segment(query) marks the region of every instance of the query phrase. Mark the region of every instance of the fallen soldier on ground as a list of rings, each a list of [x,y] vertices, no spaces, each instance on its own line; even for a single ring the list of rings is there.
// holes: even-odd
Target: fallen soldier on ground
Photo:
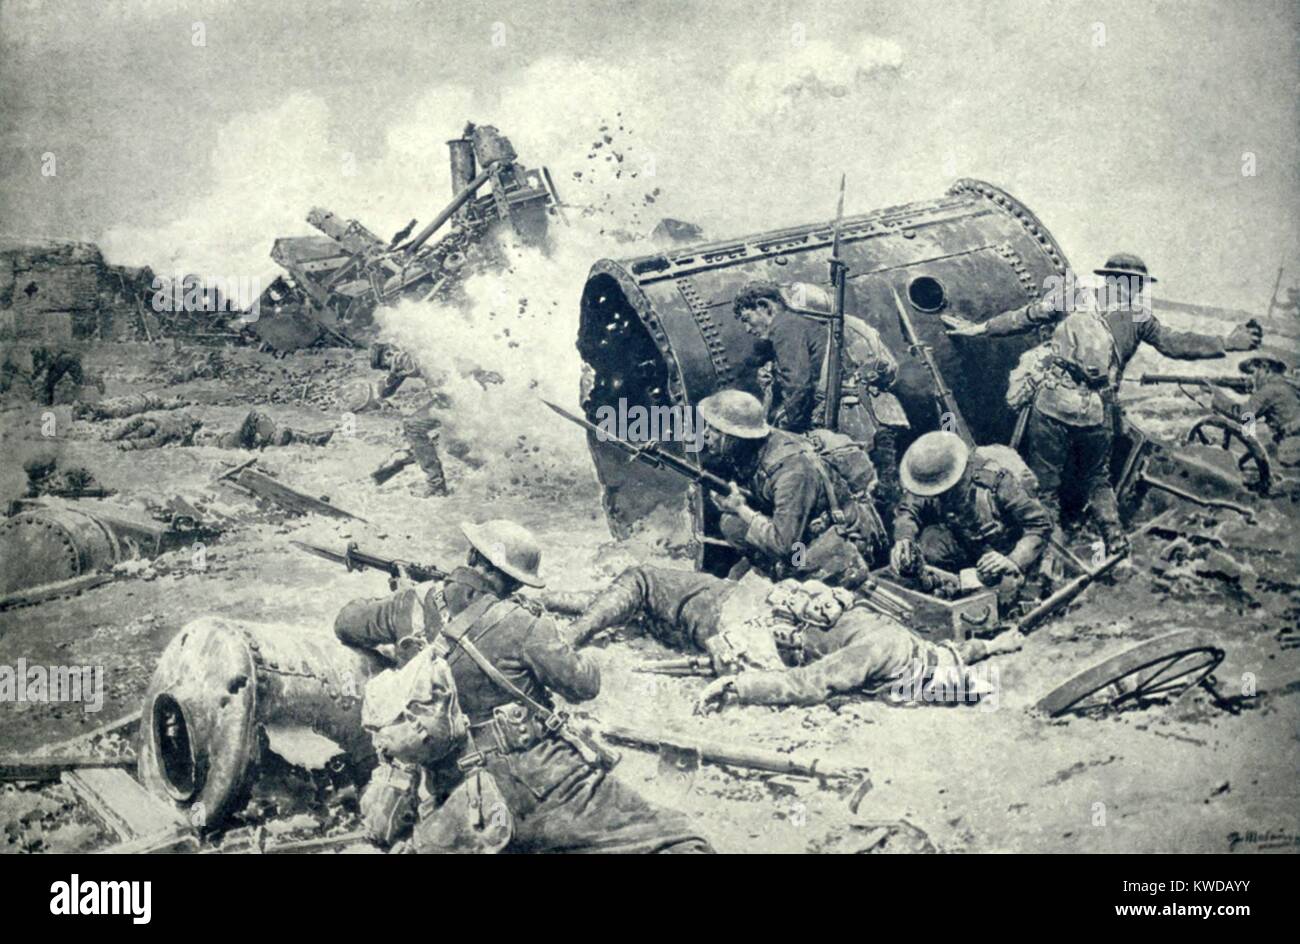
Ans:
[[[719,676],[700,696],[699,707],[705,711],[733,700],[745,704],[819,704],[834,695],[864,693],[899,702],[944,701],[944,689],[951,689],[969,702],[992,690],[984,681],[970,677],[966,667],[987,657],[1020,649],[1024,636],[1012,629],[990,640],[970,639],[956,644],[930,642],[895,620],[854,601],[844,590],[815,582],[784,581],[775,585],[754,574],[737,583],[707,574],[643,565],[626,569],[609,587],[591,597],[572,594],[547,594],[542,601],[561,612],[585,605],[583,615],[571,627],[569,637],[577,648],[605,629],[638,621],[648,633],[668,647],[709,652]],[[784,668],[772,664],[766,653],[775,649],[778,634]],[[771,648],[755,642],[760,627],[771,642]]]
[[[333,436],[334,430],[306,431],[280,425],[269,414],[253,408],[246,416],[237,430],[217,437],[216,444],[219,448],[264,449],[271,446],[283,446],[297,443],[313,446],[325,446]]]
[[[139,450],[172,446],[191,446],[202,422],[184,411],[136,416],[105,435],[104,441],[116,442],[121,450]]]
[[[148,392],[105,399],[97,403],[78,402],[73,409],[74,418],[95,421],[110,419],[122,419],[149,412],[177,409],[192,405],[191,401],[178,397],[164,397],[152,392]]]

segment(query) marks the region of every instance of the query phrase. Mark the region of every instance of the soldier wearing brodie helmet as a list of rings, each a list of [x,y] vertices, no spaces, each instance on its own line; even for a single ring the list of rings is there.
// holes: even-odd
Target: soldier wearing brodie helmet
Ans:
[[[722,513],[719,525],[722,534],[760,573],[780,579],[789,575],[817,579],[853,587],[867,576],[867,562],[884,541],[883,527],[870,500],[875,471],[862,449],[840,434],[818,429],[806,438],[767,426],[759,400],[742,390],[721,390],[698,403],[698,412],[705,425],[700,460],[706,469],[733,482],[731,494],[713,498]],[[751,493],[752,506],[743,493],[742,486]]]
[[[396,633],[425,631],[430,644],[415,657],[439,660],[448,668],[440,684],[402,692],[387,713],[398,726],[412,717],[423,721],[453,690],[465,733],[450,752],[435,750],[422,772],[411,846],[417,852],[478,851],[654,852],[712,851],[680,814],[652,805],[612,776],[612,758],[555,708],[553,692],[570,702],[590,701],[600,690],[598,665],[571,647],[540,606],[515,594],[524,586],[542,587],[540,546],[528,530],[508,520],[460,526],[470,545],[467,564],[448,576],[441,597],[430,595],[421,609],[444,608],[438,615],[397,608],[396,619],[382,620],[382,602],[340,617],[335,630],[344,642],[372,646],[380,642],[397,643]],[[457,726],[445,724],[431,728],[438,735]]]
[[[1143,342],[1168,357],[1184,360],[1224,357],[1225,352],[1258,349],[1263,331],[1253,319],[1223,337],[1169,329],[1160,323],[1148,306],[1144,289],[1156,281],[1140,258],[1130,253],[1117,253],[1095,272],[1106,280],[1095,292],[1053,291],[1039,301],[997,315],[979,325],[950,315],[942,318],[954,337],[1011,336],[1042,328],[1051,332],[1050,353],[1022,384],[1028,412],[1023,450],[1051,513],[1059,522],[1061,482],[1078,480],[1111,554],[1128,547],[1109,478],[1109,463],[1120,420],[1117,394],[1124,370]],[[1021,402],[1008,403],[1019,410]]]
[[[974,567],[981,582],[1013,592],[1023,585],[1025,576],[1041,557],[1053,526],[1046,510],[1035,494],[1032,474],[1014,452],[1007,446],[981,446],[971,450],[956,434],[939,431],[923,434],[906,451],[899,471],[906,494],[895,515],[891,567],[901,575],[915,574],[927,563],[952,571]]]

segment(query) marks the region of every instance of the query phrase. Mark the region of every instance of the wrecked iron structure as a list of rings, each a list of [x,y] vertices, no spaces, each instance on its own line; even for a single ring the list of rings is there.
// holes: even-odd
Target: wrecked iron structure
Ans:
[[[889,207],[842,221],[841,255],[848,267],[846,309],[875,327],[900,364],[896,392],[915,436],[940,426],[934,383],[920,358],[909,356],[893,294],[906,306],[922,344],[928,345],[978,444],[1010,442],[1017,418],[1005,402],[1008,377],[1023,353],[1046,335],[990,339],[969,346],[946,335],[940,314],[954,314],[977,323],[1042,296],[1052,277],[1066,277],[1068,258],[1049,231],[1027,207],[993,184],[962,178],[940,199]],[[582,295],[578,349],[592,376],[583,406],[592,421],[601,407],[687,408],[719,389],[738,386],[762,396],[754,377],[763,358],[757,343],[734,316],[731,302],[746,281],[806,281],[829,286],[828,267],[834,225],[828,221],[625,259],[601,259],[591,269]],[[1153,488],[1181,499],[1235,487],[1214,456],[1188,456],[1162,448],[1128,423],[1117,441],[1111,469],[1122,500],[1130,508]],[[681,504],[686,486],[678,476],[638,463],[592,435],[588,436],[611,532],[619,536],[658,506]],[[723,574],[732,559],[730,550],[711,540],[713,510],[707,503],[693,510],[700,543],[697,565]]]
[[[269,285],[259,303],[264,314],[253,329],[274,347],[285,348],[307,346],[350,325],[365,325],[375,307],[406,297],[421,299],[446,297],[465,275],[503,263],[493,236],[508,230],[525,244],[542,244],[546,239],[551,209],[560,207],[548,169],[531,169],[519,162],[512,143],[493,126],[468,124],[462,136],[448,142],[453,200],[412,237],[417,219],[386,241],[357,220],[344,220],[326,208],[312,207],[306,221],[324,235],[276,239],[270,256],[288,273]]]
[[[919,360],[908,356],[892,293],[909,305],[920,339],[929,345],[979,443],[1008,441],[1016,420],[1004,400],[1007,376],[1034,338],[1008,338],[980,347],[978,360],[946,335],[939,314],[957,314],[977,322],[1038,297],[1049,276],[1065,276],[1067,257],[1042,223],[1018,200],[991,184],[963,178],[943,198],[891,207],[843,220],[840,250],[849,270],[845,309],[873,324],[901,363],[896,391],[915,435],[938,426],[932,381]],[[594,383],[584,405],[590,419],[601,405],[690,406],[720,388],[751,385],[761,358],[756,342],[733,315],[732,299],[751,280],[827,283],[833,224],[827,221],[629,259],[597,261],[588,277],[582,299],[578,351],[594,373]],[[590,444],[611,529],[618,534],[659,505],[682,500],[683,484],[678,478],[634,463],[593,439]],[[705,557],[722,551],[707,547]]]
[[[271,753],[294,766],[310,769],[344,761],[364,771],[373,763],[374,750],[361,722],[361,699],[367,679],[385,666],[375,657],[342,645],[331,634],[295,626],[203,617],[186,624],[161,655],[142,704],[137,774],[144,787],[201,826],[214,827],[244,806]]]
[[[31,603],[85,589],[111,579],[110,570],[128,560],[151,559],[215,534],[190,517],[175,514],[169,523],[158,522],[128,508],[101,501],[67,501],[55,498],[21,502],[9,517],[0,520],[0,609]]]

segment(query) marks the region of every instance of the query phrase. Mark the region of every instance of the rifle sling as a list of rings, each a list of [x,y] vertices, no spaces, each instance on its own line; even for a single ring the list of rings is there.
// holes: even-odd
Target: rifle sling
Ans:
[[[486,594],[459,614],[455,620],[443,630],[443,634],[453,641],[496,686],[526,706],[538,716],[548,728],[553,728],[562,718],[559,713],[534,699],[509,680],[477,647],[468,637],[469,630],[495,603],[506,602]],[[508,614],[503,613],[493,626]]]

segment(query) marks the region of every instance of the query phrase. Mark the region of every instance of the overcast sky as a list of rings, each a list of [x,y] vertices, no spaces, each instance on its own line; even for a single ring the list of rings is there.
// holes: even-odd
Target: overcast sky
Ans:
[[[114,261],[232,275],[262,266],[274,236],[310,232],[302,221],[313,203],[362,219],[385,237],[413,215],[427,221],[449,195],[444,142],[468,119],[500,124],[528,164],[549,163],[567,200],[621,203],[630,223],[651,225],[660,213],[699,221],[718,237],[830,217],[839,171],[848,171],[850,213],[940,194],[954,176],[985,177],[1020,197],[1043,219],[1081,269],[1117,248],[1142,253],[1172,296],[1259,308],[1281,263],[1298,276],[1300,9],[1295,2],[990,2],[702,3],[238,2],[0,2],[0,233],[99,240]],[[590,147],[607,126],[624,163],[613,166]]]

